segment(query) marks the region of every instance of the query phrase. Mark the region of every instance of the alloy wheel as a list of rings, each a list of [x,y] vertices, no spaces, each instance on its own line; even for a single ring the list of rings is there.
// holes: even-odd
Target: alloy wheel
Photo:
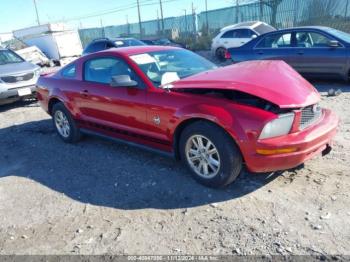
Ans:
[[[213,142],[208,139],[208,138],[201,135],[192,135],[187,141],[185,149],[186,157],[189,164],[193,171],[198,175],[204,178],[209,179],[214,177],[218,174],[221,165],[219,152]]]
[[[54,119],[55,125],[60,135],[65,138],[68,138],[70,134],[70,125],[67,117],[62,111],[58,110],[55,112]]]

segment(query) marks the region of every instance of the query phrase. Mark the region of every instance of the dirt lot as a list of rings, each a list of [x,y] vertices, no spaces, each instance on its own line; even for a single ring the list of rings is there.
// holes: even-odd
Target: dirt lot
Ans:
[[[244,171],[236,182],[224,190],[207,189],[193,181],[185,168],[173,160],[127,146],[89,137],[75,145],[64,144],[56,135],[49,118],[36,103],[19,103],[0,107],[0,254],[210,254],[345,254],[350,255],[350,99],[350,86],[340,83],[315,83],[323,95],[322,106],[334,109],[342,120],[339,132],[334,142],[334,150],[324,158],[318,157],[309,161],[301,169],[271,174],[254,174]],[[342,89],[343,93],[335,97],[327,97],[325,92],[331,87]]]

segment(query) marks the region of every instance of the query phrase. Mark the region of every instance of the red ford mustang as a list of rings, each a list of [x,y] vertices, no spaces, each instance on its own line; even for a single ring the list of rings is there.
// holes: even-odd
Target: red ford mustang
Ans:
[[[280,170],[296,167],[316,154],[329,152],[331,140],[337,131],[338,117],[329,110],[320,108],[318,104],[320,96],[313,86],[282,61],[260,61],[246,62],[220,68],[201,57],[189,51],[173,47],[142,46],[107,50],[82,57],[53,74],[40,77],[38,84],[38,98],[42,108],[53,117],[53,123],[59,136],[66,142],[75,142],[79,140],[81,133],[96,134],[148,148],[168,154],[182,160],[189,168],[195,179],[208,186],[219,187],[229,184],[238,176],[244,163],[252,172],[264,172]]]

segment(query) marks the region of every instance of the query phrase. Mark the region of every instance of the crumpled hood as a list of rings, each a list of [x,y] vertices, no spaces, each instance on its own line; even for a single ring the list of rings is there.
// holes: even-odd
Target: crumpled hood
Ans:
[[[39,68],[38,66],[26,61],[24,62],[16,63],[12,63],[1,65],[0,66],[0,76],[14,75],[23,73],[32,72],[36,69]]]
[[[283,61],[271,61],[252,61],[244,62],[212,70],[194,75],[172,83],[172,89],[183,89],[202,88],[209,89],[225,89],[241,91],[261,98],[271,102],[277,105],[281,108],[296,108],[308,106],[319,102],[320,96],[316,89],[297,72]]]

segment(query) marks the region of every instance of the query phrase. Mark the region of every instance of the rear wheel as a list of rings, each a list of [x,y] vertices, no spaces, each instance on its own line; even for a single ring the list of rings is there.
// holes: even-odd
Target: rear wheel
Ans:
[[[223,187],[233,182],[238,176],[242,168],[242,158],[239,150],[231,138],[219,127],[213,124],[203,121],[199,121],[189,126],[182,132],[180,140],[180,148],[181,158],[190,170],[194,179],[207,186],[214,187]]]
[[[54,126],[57,133],[63,141],[67,142],[68,143],[73,143],[79,141],[81,136],[78,128],[73,118],[70,113],[63,104],[64,103],[56,103],[53,107],[52,111],[53,123]]]
[[[220,61],[224,61],[225,59],[225,57],[226,49],[222,47],[219,47],[216,51],[216,56]]]

